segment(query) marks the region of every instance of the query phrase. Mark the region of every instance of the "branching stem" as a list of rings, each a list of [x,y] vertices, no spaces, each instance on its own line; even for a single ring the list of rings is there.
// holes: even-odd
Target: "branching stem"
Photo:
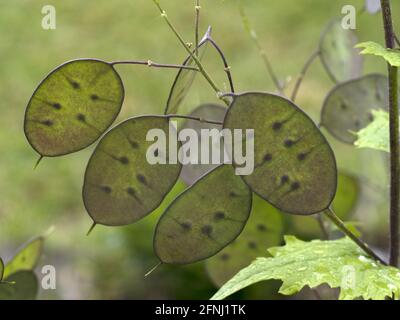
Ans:
[[[184,115],[170,114],[165,116],[168,118],[176,118],[187,119],[197,121],[199,122],[212,124],[219,125],[223,125],[223,123],[221,122],[209,120],[198,117]]]
[[[198,52],[199,36],[199,32],[200,16],[200,12],[201,8],[200,4],[200,0],[196,0],[195,11],[195,54],[198,58]]]
[[[390,133],[390,219],[390,255],[389,264],[397,267],[399,259],[399,241],[400,191],[400,157],[399,134],[399,114],[398,91],[398,68],[388,64],[389,84],[389,111]],[[381,4],[385,33],[386,47],[393,50],[395,46],[395,37],[392,18],[390,0],[381,0]]]
[[[109,63],[112,65],[130,64],[131,65],[144,65],[150,67],[162,68],[177,69],[186,69],[190,70],[199,71],[198,67],[181,65],[171,64],[162,64],[154,62],[150,60],[144,61],[140,61],[126,60],[124,61],[116,61]]]
[[[320,54],[319,50],[317,50],[312,53],[312,54],[307,60],[302,69],[296,82],[291,98],[292,101],[295,102],[298,92],[306,74],[312,64],[319,55]]]
[[[187,52],[191,57],[198,67],[199,70],[217,94],[218,97],[222,99],[227,104],[229,104],[229,101],[225,99],[221,96],[221,91],[216,84],[212,78],[206,70],[196,55],[190,48],[179,33],[175,27],[171,22],[168,17],[167,14],[160,5],[159,0],[153,0],[154,4],[156,5],[160,12],[162,17],[166,22],[169,27],[178,39]]]

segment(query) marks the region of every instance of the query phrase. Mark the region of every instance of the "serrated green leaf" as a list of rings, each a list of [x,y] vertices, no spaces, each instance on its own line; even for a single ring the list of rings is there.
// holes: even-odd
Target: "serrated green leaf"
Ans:
[[[382,57],[383,58],[391,65],[396,67],[400,67],[400,50],[394,49],[390,49],[386,48],[375,42],[370,41],[366,42],[360,43],[356,45],[356,48],[365,48],[360,53],[365,55],[368,54]]]
[[[120,111],[124,97],[124,88],[120,77],[111,64],[103,61],[91,59],[83,59],[68,62],[58,67],[43,80],[33,94],[26,109],[24,128],[26,136],[32,147],[42,156],[54,157],[75,152],[85,148],[97,140],[115,120]]]
[[[357,134],[357,140],[354,145],[359,148],[369,148],[378,150],[383,151],[390,152],[389,126],[389,115],[387,111],[381,110],[374,110],[372,111],[374,119],[367,127],[361,130]]]
[[[327,72],[335,82],[342,82],[362,75],[363,63],[363,57],[359,55],[359,52],[354,47],[358,42],[357,34],[352,30],[343,28],[342,24],[340,19],[336,19],[331,22],[323,33],[320,40],[320,48],[319,46],[321,60]]]
[[[183,101],[188,93],[197,75],[196,71],[185,69],[180,69],[177,74],[170,91],[165,110],[165,114],[177,114],[180,106]],[[208,37],[211,33],[211,28],[209,28],[203,38],[198,45],[198,55],[201,60],[207,48],[208,41]],[[189,55],[181,65],[188,66],[196,66],[195,61]]]
[[[26,245],[20,250],[18,252],[12,259],[12,260],[8,262],[4,270],[4,278],[8,278],[13,274],[20,271],[31,271],[36,267],[42,252],[44,239],[41,237],[33,240]]]
[[[139,116],[125,121],[112,129],[104,136],[97,146],[90,159],[86,169],[83,190],[83,198],[86,209],[95,223],[111,226],[126,225],[137,221],[156,209],[175,184],[179,176],[181,169],[181,163],[169,164],[169,149],[174,140],[169,138],[169,132],[174,129],[167,116]],[[147,134],[152,129],[161,130],[165,135],[166,145],[158,148],[154,141],[147,141]],[[150,164],[147,158],[148,152],[152,152],[165,163]],[[177,143],[178,149],[181,144]]]
[[[306,286],[314,288],[326,283],[332,288],[340,288],[340,294],[339,299],[348,300],[361,298],[365,299],[380,300],[394,296],[398,299],[400,292],[400,270],[396,268],[382,265],[365,256],[363,251],[348,238],[331,241],[316,240],[309,242],[299,240],[292,236],[287,236],[285,246],[269,250],[273,257],[267,258],[259,258],[248,267],[242,270],[219,290],[211,299],[216,300],[221,300],[240,290],[258,282],[273,279],[281,280],[283,283],[279,291],[283,295],[293,295]]]
[[[180,178],[188,185],[191,185],[206,173],[218,166],[219,165],[212,164],[211,158],[208,164],[201,164],[201,150],[199,150],[197,157],[199,164],[191,164],[183,165]],[[215,104],[201,104],[189,115],[193,117],[215,121],[222,122],[226,113],[227,109],[226,107]],[[187,119],[182,125],[181,130],[186,129],[191,129],[196,131],[199,138],[201,135],[201,130],[205,129],[210,130],[216,129],[220,131],[222,130],[222,125],[213,124]],[[224,147],[223,141],[221,137],[219,146],[210,141],[210,149],[209,153],[210,157],[215,153],[212,152],[219,152],[221,156],[220,163],[223,163]],[[200,146],[200,138],[198,142]]]
[[[38,285],[38,280],[35,274],[31,271],[19,271],[6,278],[6,282],[0,284],[0,300],[31,300],[35,299],[38,293],[39,286]]]
[[[254,170],[252,174],[242,177],[253,191],[279,209],[288,213],[303,215],[311,215],[325,210],[331,203],[336,193],[337,179],[336,161],[332,150],[325,138],[313,122],[306,114],[290,101],[275,95],[258,92],[252,92],[234,96],[224,121],[224,129],[236,130],[241,129],[243,133],[249,130],[254,130]],[[245,150],[241,140],[237,146],[226,145],[227,153],[233,156],[235,148]],[[238,166],[234,160],[234,167]]]
[[[344,143],[353,144],[356,138],[354,133],[365,127],[373,121],[373,116],[371,111],[377,109],[387,109],[389,104],[388,97],[388,82],[387,77],[377,74],[370,74],[357,79],[342,83],[334,87],[326,97],[322,108],[321,117],[321,125],[325,128],[336,138]]]
[[[154,250],[161,262],[169,264],[186,264],[200,261],[216,254],[240,235],[248,219],[252,204],[252,195],[250,190],[239,176],[235,175],[234,168],[230,165],[221,165],[200,179],[174,200],[162,215],[157,225],[154,237]]]
[[[216,286],[220,287],[236,274],[239,271],[250,264],[257,257],[265,255],[266,249],[281,244],[283,233],[283,218],[281,214],[278,210],[253,193],[253,203],[251,215],[243,231],[237,239],[216,255],[206,261],[206,268],[209,275]]]

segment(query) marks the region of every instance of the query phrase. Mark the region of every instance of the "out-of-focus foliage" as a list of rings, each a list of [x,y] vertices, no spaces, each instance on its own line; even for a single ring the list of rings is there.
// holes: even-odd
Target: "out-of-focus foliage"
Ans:
[[[365,128],[356,133],[358,138],[354,145],[361,148],[369,148],[382,151],[388,152],[390,151],[389,140],[389,116],[388,112],[381,110],[374,110],[373,113],[374,121]]]
[[[394,296],[398,299],[400,291],[400,270],[396,268],[382,265],[365,256],[363,251],[347,238],[329,241],[314,240],[310,242],[305,242],[288,235],[285,239],[286,246],[268,249],[273,257],[267,258],[259,258],[246,268],[242,270],[215,294],[212,299],[218,300],[223,299],[240,290],[255,283],[271,279],[280,279],[283,283],[279,291],[283,295],[292,295],[300,291],[303,287],[308,286],[314,288],[326,283],[332,288],[340,288],[340,294],[339,299],[348,300],[361,298],[365,299],[382,300]]]
[[[366,42],[360,43],[355,46],[358,48],[363,48],[363,49],[360,54],[368,55],[366,54],[372,55],[379,56],[386,60],[390,65],[399,67],[400,65],[400,51],[397,49],[390,49],[386,48],[375,42],[370,41]]]

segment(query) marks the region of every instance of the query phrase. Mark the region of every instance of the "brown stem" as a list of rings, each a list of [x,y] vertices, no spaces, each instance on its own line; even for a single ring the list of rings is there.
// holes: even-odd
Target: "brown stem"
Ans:
[[[319,55],[320,53],[318,49],[317,51],[313,52],[313,53],[307,60],[301,71],[299,76],[297,80],[292,94],[291,99],[293,102],[295,101],[299,90],[303,80],[308,70],[314,61]]]
[[[399,130],[399,116],[398,93],[398,68],[388,64],[389,84],[389,112],[390,134],[390,190],[390,255],[389,264],[397,267],[399,259],[399,230],[400,200],[400,161]],[[395,46],[395,38],[391,10],[391,5],[389,0],[381,0],[382,13],[385,32],[386,47],[392,50]]]

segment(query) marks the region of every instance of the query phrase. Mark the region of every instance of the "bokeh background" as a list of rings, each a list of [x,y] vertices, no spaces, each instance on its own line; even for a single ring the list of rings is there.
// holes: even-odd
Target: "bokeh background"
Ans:
[[[163,207],[185,187],[181,181],[158,210],[136,224],[117,228],[97,227],[90,236],[85,235],[92,222],[85,211],[81,197],[81,189],[85,167],[94,146],[78,153],[63,157],[44,160],[37,169],[32,170],[38,156],[29,146],[23,132],[23,114],[30,96],[41,79],[56,66],[70,59],[92,57],[109,61],[135,59],[180,64],[187,55],[166,25],[151,0],[67,0],[20,0],[16,1],[0,0],[0,111],[0,255],[6,261],[12,256],[20,245],[54,226],[54,231],[46,240],[44,255],[38,267],[47,264],[55,265],[57,272],[57,290],[40,291],[40,299],[209,299],[216,290],[203,263],[182,267],[162,266],[146,279],[143,275],[157,263],[152,248],[153,229]],[[347,0],[324,1],[316,0],[246,0],[245,4],[247,13],[277,73],[282,80],[295,78],[308,56],[316,49],[321,32],[332,18],[340,16],[343,5],[350,4],[360,9],[365,1]],[[349,219],[356,222],[365,239],[385,254],[387,245],[387,160],[384,154],[343,145],[324,132],[333,146],[341,170],[357,177],[359,184],[358,201]],[[275,91],[258,51],[243,28],[239,15],[238,2],[233,0],[202,0],[201,30],[203,34],[209,24],[213,27],[213,37],[223,49],[231,65],[237,91],[259,90]],[[155,69],[139,66],[117,66],[126,87],[126,97],[122,111],[116,123],[131,116],[142,114],[162,114],[176,71]],[[323,99],[333,84],[318,61],[313,66],[304,82],[297,103],[318,122]],[[162,4],[186,40],[193,41],[194,0],[163,0]],[[282,216],[284,228],[281,232],[294,234],[304,239],[321,237],[314,218],[289,218]],[[357,31],[361,41],[372,40],[383,44],[381,15],[362,14],[357,21]],[[198,77],[184,105],[191,106],[206,102],[219,102],[202,77]],[[279,283],[258,284],[238,294],[235,298],[252,299],[282,299],[274,293]],[[218,57],[209,49],[204,62],[222,88],[226,86],[225,76]],[[42,7],[49,4],[54,5],[57,13],[57,30],[41,29]],[[366,58],[365,73],[374,72],[386,73],[386,66],[380,59]],[[394,12],[400,12],[400,3],[394,0]],[[307,291],[298,297],[313,298]],[[293,85],[293,80],[288,87],[289,93]]]

